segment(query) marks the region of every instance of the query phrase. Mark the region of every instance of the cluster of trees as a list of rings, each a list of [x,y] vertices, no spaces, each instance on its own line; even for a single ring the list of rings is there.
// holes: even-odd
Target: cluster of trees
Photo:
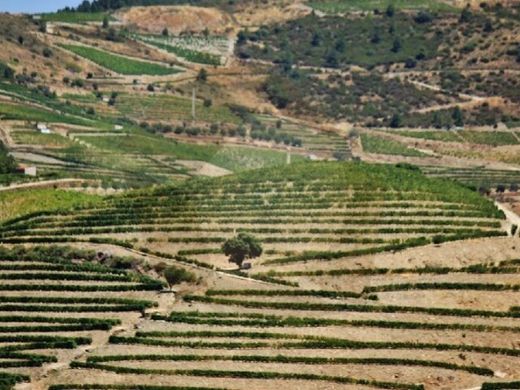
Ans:
[[[196,282],[196,275],[193,273],[183,268],[175,266],[168,266],[166,263],[162,262],[154,265],[154,270],[160,275],[164,277],[171,291],[173,288],[173,286],[180,284],[184,282],[188,283],[192,283]]]
[[[433,30],[434,15],[422,10],[414,16],[396,13],[391,5],[375,24],[373,17],[369,17],[351,20],[337,17],[317,18],[313,15],[273,27],[262,27],[255,31],[241,31],[238,36],[237,45],[237,55],[242,58],[258,58],[264,60],[270,60],[276,63],[298,63],[315,66],[337,68],[350,64],[366,66],[403,62],[408,58],[413,60],[408,62],[408,67],[413,67],[420,61],[434,56],[441,41],[440,37]],[[427,35],[432,35],[432,39],[424,39]],[[413,29],[409,28],[409,24],[416,24]],[[263,48],[256,42],[264,42]],[[368,45],[359,45],[364,41]]]
[[[66,7],[61,11],[68,12],[98,12],[118,9],[124,7],[139,6],[162,5],[173,5],[189,3],[189,1],[183,0],[95,0],[91,1],[85,0],[76,8]]]
[[[290,146],[301,147],[302,145],[302,141],[301,139],[289,134],[281,132],[277,132],[274,128],[260,128],[251,130],[251,138],[259,140],[269,141],[273,141],[279,144],[292,145]]]
[[[147,122],[141,122],[140,127],[147,131],[155,133],[166,133],[173,132],[176,134],[185,134],[190,136],[209,135],[215,136],[219,135],[231,137],[238,137],[245,138],[247,134],[246,128],[242,125],[236,127],[226,128],[221,127],[218,123],[213,123],[207,128],[192,126],[188,126],[187,123],[177,126],[173,126],[169,124],[157,123],[151,124]],[[301,139],[290,134],[285,133],[273,128],[267,128],[258,122],[252,124],[251,138],[256,140],[273,141],[280,144],[290,145],[296,147],[301,147],[303,143]]]

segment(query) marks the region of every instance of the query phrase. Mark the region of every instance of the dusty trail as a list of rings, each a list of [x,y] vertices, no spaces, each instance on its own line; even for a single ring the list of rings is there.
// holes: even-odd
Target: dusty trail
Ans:
[[[508,234],[510,234],[511,226],[515,225],[520,226],[520,216],[514,212],[506,205],[497,201],[495,201],[495,205],[501,210],[503,211],[506,216],[507,222],[507,226]]]
[[[0,187],[0,192],[12,191],[22,189],[46,188],[55,187],[64,187],[79,186],[85,182],[89,182],[92,180],[78,179],[58,179],[56,180],[42,181],[29,183],[17,184],[6,187]]]

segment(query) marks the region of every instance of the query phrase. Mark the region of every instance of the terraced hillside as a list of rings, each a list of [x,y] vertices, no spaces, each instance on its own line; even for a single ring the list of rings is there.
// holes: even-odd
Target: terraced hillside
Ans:
[[[53,373],[45,382],[52,389],[174,389],[174,387],[152,387],[148,386],[203,386],[213,389],[272,389],[281,386],[300,389],[458,389],[479,388],[484,383],[494,383],[482,388],[515,389],[514,385],[494,385],[519,378],[518,363],[520,353],[514,341],[518,334],[518,259],[488,261],[515,255],[510,242],[487,249],[483,246],[464,259],[472,265],[465,267],[454,266],[460,256],[431,251],[431,258],[424,259],[409,251],[406,256],[390,255],[385,258],[386,271],[367,258],[357,258],[365,267],[357,272],[353,262],[344,263],[344,274],[302,275],[298,278],[303,287],[297,288],[245,280],[209,270],[199,270],[204,276],[204,285],[181,294],[170,314],[157,313],[141,320],[135,330],[128,328],[111,336],[108,341],[71,362],[70,367]],[[453,265],[441,268],[418,268],[420,261],[431,265],[443,261]],[[410,280],[423,280],[422,284],[411,285]]]
[[[101,264],[94,251],[79,250],[55,247],[45,248],[19,249],[0,248],[0,312],[0,336],[1,342],[0,387],[9,389],[13,383],[39,379],[50,370],[68,366],[69,361],[82,354],[109,337],[110,332],[123,329],[138,318],[140,314],[157,305],[153,292],[162,289],[163,283],[127,270],[132,264],[129,259],[113,258]]]
[[[273,266],[289,265],[312,260],[324,263],[331,260],[366,254],[398,250],[411,247],[475,237],[503,236],[502,215],[491,202],[470,191],[450,182],[427,179],[418,172],[406,169],[357,163],[306,163],[254,171],[218,179],[189,181],[186,185],[131,193],[121,197],[112,197],[94,207],[56,214],[48,213],[37,213],[6,222],[2,228],[1,241],[8,243],[35,242],[90,241],[94,239],[116,239],[138,248],[175,255],[195,255],[204,265],[226,268],[228,264],[218,247],[238,230],[256,234],[266,246],[266,254],[258,267],[263,271]]]
[[[433,177],[440,177],[452,179],[471,186],[475,188],[496,188],[501,186],[505,189],[509,189],[513,190],[520,186],[520,170],[497,170],[489,169],[467,168],[461,168],[439,167],[428,166],[421,169],[427,175]]]

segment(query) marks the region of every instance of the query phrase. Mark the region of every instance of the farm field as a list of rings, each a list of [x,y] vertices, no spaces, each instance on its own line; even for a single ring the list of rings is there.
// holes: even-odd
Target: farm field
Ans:
[[[59,231],[59,240],[114,236],[134,241],[134,246],[163,251],[171,255],[195,253],[211,260],[206,266],[226,267],[225,258],[219,254],[219,246],[237,230],[256,234],[266,246],[267,256],[258,268],[267,272],[280,267],[313,260],[319,263],[366,254],[385,252],[464,238],[501,236],[505,234],[502,228],[503,214],[490,202],[469,191],[447,181],[435,182],[425,178],[418,172],[405,169],[350,163],[309,163],[286,166],[281,177],[279,167],[251,171],[217,179],[200,179],[181,187],[162,190],[149,194],[139,193],[125,197],[110,199],[94,208],[51,216],[31,215],[6,228],[1,237],[4,242],[30,242],[34,239],[52,241],[55,234]],[[270,210],[262,210],[262,206],[268,206]],[[437,187],[442,183],[442,191]]]
[[[18,217],[22,215],[35,212],[52,211],[59,209],[65,210],[77,207],[86,206],[93,206],[102,199],[98,197],[75,192],[62,191],[58,191],[51,189],[34,189],[21,192],[13,191],[4,191],[0,192],[0,222]]]
[[[518,145],[520,142],[518,136],[519,134],[513,131],[473,131],[469,130],[451,131],[442,130],[432,131],[397,131],[393,130],[388,132],[396,134],[406,137],[446,142],[459,142],[478,145],[500,146],[511,145]]]
[[[415,157],[424,157],[428,155],[418,150],[408,147],[405,145],[398,142],[373,135],[367,134],[361,134],[361,142],[364,152],[369,153],[381,154],[406,156]]]
[[[69,45],[61,45],[61,47],[78,55],[90,60],[99,65],[117,73],[125,75],[144,75],[159,76],[170,75],[181,72],[180,70],[175,68],[169,68],[159,64],[132,59],[124,57],[101,50],[86,46],[73,45],[67,44]]]
[[[68,137],[61,134],[42,134],[33,130],[28,130],[23,126],[10,131],[21,163],[36,165],[41,176],[51,180],[65,178],[75,178],[89,181],[88,186],[100,186],[104,188],[138,188],[153,184],[170,184],[177,183],[198,175],[221,175],[237,171],[285,164],[287,157],[285,152],[274,150],[228,145],[210,145],[182,142],[170,139],[129,126],[118,132],[113,130],[108,132],[101,129],[75,128],[67,129]],[[305,157],[294,154],[291,158],[293,162],[305,161]]]
[[[86,140],[90,144],[107,151],[111,151],[125,155],[132,154],[144,156],[154,154],[172,159],[187,160],[204,161],[232,171],[243,170],[268,166],[285,164],[286,154],[282,152],[258,149],[252,149],[235,146],[201,145],[184,143],[140,133],[120,136],[106,136],[82,138],[80,134],[76,137]],[[303,157],[293,156],[296,162],[303,161]]]
[[[222,37],[174,36],[169,37],[148,35],[135,35],[131,38],[145,42],[160,49],[166,50],[187,61],[202,64],[218,66],[222,64],[222,58],[228,54],[229,39]]]
[[[0,106],[0,117],[4,120],[23,120],[47,122],[66,123],[80,125],[88,125],[93,124],[86,119],[59,114],[55,112],[25,105],[8,103],[3,102]]]
[[[188,98],[183,97],[159,94],[151,96],[139,96],[131,94],[121,94],[118,98],[115,106],[122,114],[139,121],[150,121],[154,122],[165,121],[189,121],[193,119],[192,114],[192,100]],[[229,108],[224,106],[217,106],[205,107],[202,101],[196,100],[196,119],[201,121],[231,123],[235,124],[239,123],[239,118],[231,112]]]
[[[327,158],[335,158],[339,160],[345,160],[351,157],[350,145],[347,139],[338,134],[331,131],[325,132],[310,128],[309,127],[288,121],[280,121],[268,115],[260,115],[255,118],[260,126],[265,126],[267,129],[267,135],[265,130],[258,131],[258,139],[271,138],[266,136],[272,135],[268,131],[274,132],[274,138],[278,134],[283,134],[301,141],[301,145],[308,153]],[[253,130],[251,134],[254,138],[255,134]],[[279,124],[280,128],[275,130]]]
[[[117,332],[91,348],[86,356],[73,357],[68,369],[55,372],[43,381],[52,388],[140,388],[150,383],[163,386],[189,386],[195,383],[206,388],[268,388],[281,384],[307,389],[325,385],[334,388],[424,389],[448,386],[468,388],[482,383],[499,381],[495,375],[516,375],[518,351],[507,342],[506,337],[514,337],[518,332],[516,307],[509,306],[515,301],[514,273],[519,260],[488,263],[474,258],[473,267],[430,269],[417,273],[413,267],[381,273],[377,267],[364,269],[363,276],[345,273],[334,290],[322,289],[330,276],[298,277],[299,281],[313,282],[313,289],[297,288],[280,285],[263,285],[250,281],[232,280],[229,276],[211,277],[209,272],[201,271],[207,278],[208,286],[190,293],[185,292],[170,308],[149,314],[140,320],[138,329],[131,329],[125,317]],[[125,305],[154,307],[152,302],[142,302],[147,293],[139,292],[139,303],[129,293],[119,292],[99,302],[76,291],[75,298],[59,298],[68,312],[53,320],[64,330],[73,328],[71,324],[81,313],[81,324],[87,324],[86,316],[98,313],[95,318],[100,322],[121,318],[124,313],[105,313],[104,307],[116,304],[120,311],[126,311]],[[11,260],[4,266],[40,269],[50,266],[44,255],[33,259],[15,251],[17,262]],[[4,306],[22,305],[35,317],[34,310],[45,311],[45,317],[51,316],[44,306],[58,299],[51,297],[41,300],[33,299],[23,304],[20,298],[10,298]],[[92,278],[106,278],[99,266],[84,263],[73,267],[84,267],[96,272]],[[478,307],[455,302],[461,295],[468,300],[479,300]],[[411,279],[436,283],[399,284],[399,280]],[[68,265],[62,260],[51,264],[55,272]],[[37,323],[50,318],[28,318]],[[17,317],[7,317],[6,321],[23,321]],[[34,331],[48,329],[31,325]],[[469,275],[473,283],[462,283]],[[419,287],[420,295],[411,293]],[[98,303],[95,309],[89,301]],[[119,274],[113,270],[112,279]],[[497,308],[496,299],[502,303]]]
[[[124,325],[133,319],[116,312],[96,317],[120,327],[84,354],[72,356],[68,367],[43,378],[35,371],[17,370],[18,374],[31,375],[54,389],[127,389],[153,385],[233,389],[243,388],[264,389],[283,384],[304,389],[325,386],[332,389],[433,389],[445,386],[467,388],[486,382],[496,382],[496,374],[514,376],[517,372],[518,351],[506,340],[519,332],[515,295],[520,291],[513,238],[504,237],[503,214],[489,201],[456,184],[423,177],[418,171],[359,163],[308,162],[283,168],[266,168],[219,178],[190,180],[181,186],[145,190],[108,197],[90,206],[68,211],[34,213],[1,225],[0,241],[4,244],[50,242],[110,243],[149,255],[149,261],[182,265],[201,275],[205,284],[183,287],[174,302],[170,296],[168,304],[143,316],[135,327]],[[6,252],[2,258],[26,259],[8,261],[9,269],[29,270],[83,267],[96,273],[80,274],[99,282],[80,282],[81,289],[90,289],[125,278],[121,271],[103,270],[85,256],[72,255],[87,261],[68,266],[65,260],[49,262],[46,254],[31,261],[31,256]],[[238,230],[252,233],[263,241],[265,254],[254,261],[253,270],[239,272],[230,266],[218,246]],[[86,298],[82,290],[72,293],[79,298],[60,298],[64,306],[86,318],[97,293]],[[121,299],[134,299],[156,301],[144,292],[127,293],[119,286],[116,293],[102,299],[123,309]],[[446,257],[445,248],[465,246],[463,239],[472,239],[481,248],[464,255],[464,261]],[[22,298],[40,310],[54,299],[52,293],[43,302],[41,298]],[[430,260],[416,255],[433,243]],[[68,309],[59,316],[63,330],[69,323]],[[161,285],[150,281],[150,290],[162,289]],[[493,242],[498,251],[483,248]],[[73,302],[81,303],[81,310],[73,308]],[[65,283],[60,285],[60,291],[68,291]],[[14,297],[4,304],[15,305]],[[42,330],[35,323],[30,330]]]
[[[479,132],[461,131],[460,136],[467,140],[469,143],[478,144],[482,144],[494,146],[511,145],[516,145],[520,143],[518,136],[510,132]]]
[[[460,133],[445,131],[391,131],[391,133],[398,134],[405,137],[416,138],[431,140],[447,142],[461,142],[462,138],[457,135]]]
[[[0,288],[2,292],[0,308],[0,327],[2,366],[0,370],[0,382],[4,388],[11,388],[16,382],[26,382],[46,375],[43,365],[60,365],[89,349],[90,344],[99,342],[115,327],[122,327],[148,309],[158,305],[152,292],[162,288],[162,282],[123,269],[95,263],[96,252],[54,247],[25,249],[20,247],[14,249],[0,248],[0,266],[2,270]],[[113,259],[114,263],[124,264],[123,259]]]
[[[520,185],[520,170],[496,170],[472,168],[457,168],[441,167],[425,166],[420,169],[428,176],[433,177],[439,177],[451,179],[478,188],[497,188],[497,186],[504,186],[504,188],[513,188],[516,186]]]

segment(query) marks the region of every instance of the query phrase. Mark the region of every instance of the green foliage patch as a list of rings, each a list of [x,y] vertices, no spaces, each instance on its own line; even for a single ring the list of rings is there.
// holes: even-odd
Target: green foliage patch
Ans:
[[[174,74],[180,72],[180,70],[175,68],[169,68],[159,64],[132,59],[121,56],[87,46],[71,45],[60,45],[65,49],[94,62],[97,64],[115,72],[126,75],[153,75],[157,76]]]

